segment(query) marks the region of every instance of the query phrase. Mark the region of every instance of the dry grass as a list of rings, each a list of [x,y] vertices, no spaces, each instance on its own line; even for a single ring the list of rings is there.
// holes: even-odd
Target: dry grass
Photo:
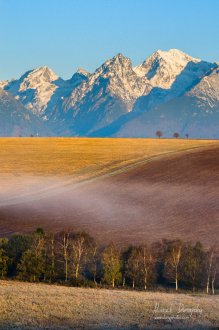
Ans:
[[[42,176],[55,175],[55,176],[70,175],[82,178],[109,172],[125,165],[130,164],[144,158],[147,158],[162,154],[170,153],[218,143],[217,141],[205,140],[155,139],[115,139],[85,138],[0,138],[0,165],[1,163],[0,173],[5,174],[7,173],[17,175],[26,174]]]
[[[0,329],[98,329],[204,329],[208,329],[219,326],[219,316],[218,309],[219,297],[215,296],[184,294],[149,292],[139,292],[116,290],[97,289],[71,288],[52,285],[23,283],[19,282],[12,282],[0,281],[0,288],[1,292],[0,301]],[[172,304],[172,311],[164,313],[159,312],[153,315],[153,312],[156,304],[160,304],[159,308],[170,308]],[[167,319],[157,320],[154,316],[158,317],[164,315],[168,316],[186,318],[181,320]],[[181,311],[189,308],[202,310],[202,312],[188,311]]]

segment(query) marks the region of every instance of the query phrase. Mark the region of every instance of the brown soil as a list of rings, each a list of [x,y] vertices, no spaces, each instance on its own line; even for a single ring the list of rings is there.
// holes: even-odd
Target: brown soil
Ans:
[[[0,234],[8,234],[18,231],[29,231],[41,227],[50,230],[58,230],[70,227],[79,230],[86,230],[103,242],[116,241],[120,243],[133,243],[145,241],[151,242],[163,238],[180,238],[186,241],[200,240],[207,246],[217,241],[219,232],[219,147],[215,146],[198,150],[188,151],[169,156],[165,156],[138,167],[116,175],[110,176],[79,186],[70,183],[61,189],[57,188],[50,194],[38,196],[36,200],[24,199],[22,203],[0,207]]]

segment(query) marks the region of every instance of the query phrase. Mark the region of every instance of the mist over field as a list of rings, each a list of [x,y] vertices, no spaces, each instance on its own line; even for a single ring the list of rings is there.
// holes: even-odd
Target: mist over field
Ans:
[[[16,175],[6,175],[2,181],[0,192],[1,199],[0,208],[0,229],[7,234],[18,231],[29,231],[42,227],[50,231],[56,231],[69,228],[74,228],[87,231],[101,241],[109,241],[114,240],[123,244],[144,241],[150,242],[164,238],[181,238],[188,241],[200,240],[207,245],[217,241],[218,226],[217,215],[219,211],[218,199],[219,195],[217,185],[219,178],[217,169],[219,164],[217,146],[213,146],[202,149],[168,155],[148,162],[110,172],[101,174],[96,177],[90,176],[81,181],[72,176],[43,175],[37,176],[24,174]]]

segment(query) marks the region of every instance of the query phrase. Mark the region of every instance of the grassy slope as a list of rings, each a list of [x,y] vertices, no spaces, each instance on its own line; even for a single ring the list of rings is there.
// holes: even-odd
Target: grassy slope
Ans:
[[[209,329],[210,326],[219,326],[219,317],[218,310],[219,296],[207,296],[203,294],[192,295],[188,294],[141,292],[99,289],[71,288],[51,285],[0,281],[0,288],[1,292],[0,301],[0,328],[5,330],[8,329],[76,329],[156,329]],[[155,320],[153,316],[153,312],[156,303],[160,304],[160,308],[169,308],[172,304],[172,312],[165,314],[169,316],[183,316],[188,318],[184,320]],[[194,313],[191,317],[189,312],[179,312],[179,308],[198,308],[203,310],[201,315]],[[158,312],[157,317],[163,314]]]

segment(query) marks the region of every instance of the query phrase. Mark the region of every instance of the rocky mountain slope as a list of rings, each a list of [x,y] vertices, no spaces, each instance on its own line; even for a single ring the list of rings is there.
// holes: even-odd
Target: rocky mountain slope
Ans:
[[[88,134],[96,129],[101,128],[111,123],[117,119],[122,115],[130,112],[136,99],[142,95],[149,92],[152,88],[148,81],[145,77],[139,77],[134,71],[130,60],[119,53],[117,56],[107,61],[99,68],[95,72],[89,76],[88,80],[84,82],[72,91],[71,95],[63,102],[63,110],[67,117],[73,125],[72,126],[77,135],[84,134]]]
[[[21,102],[16,99],[9,93],[0,88],[0,136],[22,136],[39,135],[43,135],[47,136],[47,135],[51,134],[50,130],[36,117],[23,106]]]
[[[154,53],[149,57],[140,65],[134,68],[134,71],[140,76],[145,76],[149,79],[151,84],[155,87],[166,89],[171,88],[171,87],[178,75],[182,73],[182,72],[191,61],[194,64],[200,63],[202,61],[200,59],[194,58],[186,54],[179,50],[175,49],[171,49],[168,51],[163,51],[159,50]]]
[[[181,135],[188,134],[195,137],[219,137],[219,133],[217,128],[218,118],[219,80],[217,63],[210,63],[190,56],[177,49],[172,49],[168,51],[158,50],[149,57],[139,66],[133,67],[131,60],[123,55],[119,54],[103,63],[94,73],[88,73],[85,69],[80,69],[68,80],[64,80],[56,75],[49,67],[43,67],[28,71],[18,80],[0,82],[0,87],[14,96],[15,100],[19,101],[31,116],[33,123],[35,119],[55,135],[74,136],[85,136],[89,135],[102,136],[154,136],[156,130],[161,129],[165,136],[171,136],[175,130]]]
[[[155,135],[156,130],[161,130],[166,137],[171,137],[174,132],[178,132],[183,138],[187,133],[190,137],[197,138],[218,138],[219,136],[218,130],[219,122],[219,69],[215,68],[206,75],[192,88],[178,97],[172,98],[172,99],[157,106],[152,107],[146,112],[138,114],[133,118],[127,121],[125,117],[120,123],[115,130],[113,126],[107,128],[108,132],[106,133],[116,136],[124,137],[128,136],[139,137],[145,136],[149,137]]]

